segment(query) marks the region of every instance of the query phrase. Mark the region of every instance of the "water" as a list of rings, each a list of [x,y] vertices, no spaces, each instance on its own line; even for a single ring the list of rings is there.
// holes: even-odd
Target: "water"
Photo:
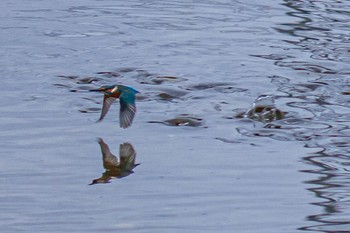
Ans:
[[[205,1],[199,3],[177,1],[19,1],[1,1],[1,87],[0,136],[1,140],[0,223],[2,232],[239,232],[349,232],[349,134],[349,55],[348,2],[344,1]],[[95,123],[100,113],[102,95],[87,90],[116,82],[133,87],[141,92],[137,100],[137,114],[132,128],[119,129],[118,104],[114,104],[103,122]],[[97,140],[101,136],[114,155],[119,155],[119,144],[128,143],[136,150],[135,162],[140,163],[131,174],[106,184],[88,185],[105,172]],[[236,117],[248,111],[259,95],[274,96],[276,108],[286,113],[282,119],[270,122]]]

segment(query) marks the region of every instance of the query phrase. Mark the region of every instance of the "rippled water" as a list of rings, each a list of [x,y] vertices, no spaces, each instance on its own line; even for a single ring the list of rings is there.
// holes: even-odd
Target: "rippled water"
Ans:
[[[1,30],[1,119],[0,225],[3,232],[222,232],[349,232],[349,155],[349,72],[349,1],[203,1],[199,3],[178,1],[105,1],[1,1]],[[87,90],[115,82],[133,87],[142,93],[136,98],[138,111],[131,129],[119,129],[118,104],[114,104],[103,122],[95,123],[101,111],[102,95]],[[128,145],[135,150],[137,167],[127,169],[106,184],[89,185],[93,180],[110,174],[102,162],[100,146],[96,140],[101,137],[116,157],[121,145]],[[259,95],[274,96],[276,107],[285,114],[282,119],[271,122],[239,117],[248,110]]]

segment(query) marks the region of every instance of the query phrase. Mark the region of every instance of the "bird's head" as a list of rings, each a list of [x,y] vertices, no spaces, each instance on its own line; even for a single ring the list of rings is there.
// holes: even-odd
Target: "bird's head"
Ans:
[[[89,185],[99,184],[103,184],[110,183],[109,180],[106,180],[102,178],[96,178],[98,179],[94,179]]]
[[[101,87],[97,89],[93,89],[89,91],[104,92],[106,94],[112,94],[118,91],[119,87],[118,89],[118,85],[109,85],[105,86],[101,86]]]

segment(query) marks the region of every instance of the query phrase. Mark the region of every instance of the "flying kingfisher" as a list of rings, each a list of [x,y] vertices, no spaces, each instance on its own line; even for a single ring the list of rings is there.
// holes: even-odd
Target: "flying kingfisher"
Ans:
[[[122,85],[108,85],[106,86],[102,86],[98,89],[94,89],[89,91],[97,91],[104,92],[104,97],[102,111],[100,117],[98,121],[102,121],[109,109],[111,105],[116,99],[120,98],[120,115],[119,113],[120,121],[120,128],[127,128],[131,125],[134,118],[136,112],[135,97],[136,93],[140,93],[138,91],[130,87]]]
[[[100,178],[94,179],[90,185],[102,183],[108,183],[113,178],[122,178],[134,173],[133,169],[140,164],[135,164],[136,152],[133,147],[130,143],[126,143],[120,144],[120,148],[119,155],[120,159],[116,156],[111,153],[109,148],[107,144],[100,138],[98,138],[98,142],[100,145],[101,150],[103,159],[103,166],[106,170]]]

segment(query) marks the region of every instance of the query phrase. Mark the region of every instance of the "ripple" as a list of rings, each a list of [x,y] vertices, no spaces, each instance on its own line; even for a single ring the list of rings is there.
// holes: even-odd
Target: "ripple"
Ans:
[[[263,1],[204,1],[199,3],[179,1],[78,1],[73,3],[62,1],[56,5],[41,1],[25,1],[25,5],[5,0],[5,9],[9,10],[2,19],[9,29],[3,35],[4,75],[3,100],[13,100],[13,90],[23,94],[22,98],[29,101],[9,101],[4,108],[5,120],[3,136],[3,154],[12,155],[4,158],[5,181],[4,196],[26,190],[33,191],[18,196],[19,203],[8,201],[3,202],[10,212],[4,231],[13,232],[20,227],[35,231],[62,227],[68,231],[85,231],[113,231],[116,219],[112,213],[116,208],[103,201],[91,202],[101,195],[95,190],[103,188],[106,194],[112,190],[120,199],[118,208],[125,210],[117,221],[121,224],[129,224],[127,216],[133,216],[137,229],[148,229],[154,233],[188,228],[196,232],[207,231],[230,232],[234,228],[259,232],[259,227],[269,232],[295,231],[301,224],[310,226],[310,230],[333,232],[350,229],[346,224],[349,211],[349,134],[350,117],[349,52],[348,1],[299,1],[285,0],[281,2]],[[89,156],[97,147],[88,142],[102,132],[112,141],[111,148],[120,146],[115,141],[126,137],[143,146],[141,159],[147,162],[138,175],[106,187],[87,187],[76,183],[99,176],[101,171],[92,174],[93,167],[101,169],[101,157]],[[133,129],[121,131],[108,124],[92,124],[93,120],[83,113],[100,113],[102,93],[92,93],[85,90],[116,82],[131,86],[142,92],[137,98],[139,123]],[[251,100],[263,93],[276,96],[276,106],[260,108],[255,107],[245,118]],[[310,152],[294,145],[322,148],[303,164],[298,162]],[[249,119],[265,112],[274,116],[263,121]],[[243,119],[223,117],[234,114],[237,109],[244,108]],[[87,197],[72,203],[71,193],[85,193]],[[6,170],[16,163],[21,166],[12,178]],[[102,221],[84,224],[84,219],[96,219],[96,212],[100,213]],[[168,126],[141,124],[151,119],[161,119],[157,122]],[[68,74],[65,78],[49,79],[56,72]],[[33,169],[49,175],[30,177]],[[230,220],[218,230],[217,224],[221,219]],[[202,129],[207,121],[212,127],[203,134]],[[260,215],[258,223],[251,220],[252,213]],[[271,139],[301,142],[274,143]],[[172,216],[180,217],[179,221],[169,225]],[[27,196],[33,198],[33,208],[29,208]],[[41,223],[32,224],[39,216],[44,217]],[[44,210],[61,206],[55,213]],[[310,171],[311,175],[298,172],[304,168]],[[61,218],[65,212],[73,221]],[[158,210],[165,210],[170,213],[154,214]],[[50,177],[55,179],[55,186],[50,184]],[[15,12],[14,8],[29,9]],[[77,210],[86,208],[83,215]],[[276,109],[285,114],[279,116]],[[282,215],[291,210],[291,215]],[[184,112],[193,114],[177,115]]]
[[[233,92],[237,92],[236,91],[240,92],[244,91],[244,89],[238,88],[236,89],[230,85],[234,85],[231,83],[224,83],[220,82],[218,83],[203,83],[191,85],[184,87],[184,89],[192,91],[197,91],[211,89],[215,89],[220,92],[225,93],[225,89],[231,91],[229,90],[233,90]]]
[[[291,58],[295,58],[295,57],[283,54],[271,54],[267,55],[252,55],[250,56],[262,58],[270,60],[279,61]]]
[[[182,126],[193,127],[197,127],[202,126],[203,119],[185,114],[183,114],[175,118],[162,121],[149,121],[149,123],[159,123],[164,124],[170,126]]]
[[[100,79],[95,77],[84,77],[86,78],[81,78],[76,82],[79,84],[91,84],[91,83],[100,81]]]
[[[295,70],[308,71],[315,73],[324,74],[337,74],[337,71],[334,70],[330,68],[325,67],[320,65],[312,64],[304,62],[292,61],[294,62],[287,62],[277,61],[275,64],[278,66],[283,67],[287,67]]]
[[[178,77],[170,76],[154,76],[147,73],[144,77],[143,77],[139,75],[139,77],[137,79],[139,83],[143,84],[160,85],[164,83],[174,83],[181,82],[186,80],[187,79]]]
[[[84,109],[79,109],[79,112],[84,113],[94,113],[102,111],[101,110],[101,108],[82,108]]]
[[[122,76],[121,75],[119,72],[113,71],[107,71],[105,72],[97,72],[97,74],[102,75],[104,75],[102,76],[109,78]]]
[[[221,93],[229,93],[244,92],[248,90],[248,89],[234,87],[232,86],[216,86],[218,87],[214,87],[214,90]]]
[[[142,100],[145,101],[145,100],[149,101],[154,100],[165,101],[170,102],[175,100],[179,100],[183,99],[184,96],[187,95],[187,92],[181,90],[171,89],[163,89],[160,91],[147,92],[139,95],[137,96],[141,98],[137,98],[138,100]]]

